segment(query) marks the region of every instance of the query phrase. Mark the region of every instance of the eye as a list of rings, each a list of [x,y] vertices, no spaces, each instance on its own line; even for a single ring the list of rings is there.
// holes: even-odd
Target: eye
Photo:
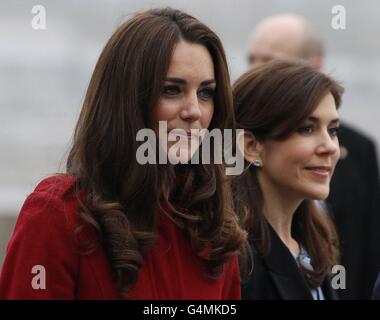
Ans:
[[[199,96],[204,100],[208,100],[213,98],[215,91],[215,89],[213,88],[205,88],[201,89],[198,93]]]
[[[340,131],[340,127],[331,127],[330,129],[329,127],[329,132],[331,136],[338,136]]]
[[[162,93],[168,96],[173,96],[179,94],[181,91],[179,87],[174,85],[167,85],[163,87]]]
[[[314,132],[314,126],[312,125],[306,125],[304,126],[303,126],[297,129],[297,132],[301,134],[310,134]]]

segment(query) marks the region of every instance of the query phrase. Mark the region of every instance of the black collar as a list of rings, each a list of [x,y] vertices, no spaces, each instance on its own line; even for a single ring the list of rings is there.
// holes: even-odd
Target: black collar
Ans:
[[[312,300],[313,298],[309,287],[292,254],[276,233],[269,223],[268,223],[271,247],[268,255],[262,258],[265,265],[269,272],[281,298],[285,300]],[[336,294],[332,289],[328,279],[323,282],[322,287],[321,287],[325,297],[325,299],[336,299]]]

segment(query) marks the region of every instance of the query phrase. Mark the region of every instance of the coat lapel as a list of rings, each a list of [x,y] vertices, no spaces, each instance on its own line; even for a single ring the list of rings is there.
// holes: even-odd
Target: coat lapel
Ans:
[[[277,235],[268,222],[270,233],[271,245],[270,252],[267,256],[263,258],[265,264],[282,299],[287,300],[312,300],[313,298],[306,281],[299,269],[294,257],[286,246]]]
[[[331,280],[330,277],[327,277],[323,282],[321,287],[326,300],[339,300],[339,297],[336,291],[332,288],[331,284]]]

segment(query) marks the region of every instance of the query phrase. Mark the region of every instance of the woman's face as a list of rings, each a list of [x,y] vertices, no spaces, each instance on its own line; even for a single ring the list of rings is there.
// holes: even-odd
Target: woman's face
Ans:
[[[337,128],[339,127],[338,116],[334,99],[331,93],[327,93],[311,115],[303,122],[301,126],[284,141],[277,141],[269,140],[263,143],[262,160],[263,166],[259,171],[259,176],[260,182],[280,188],[280,192],[286,192],[289,196],[292,195],[300,199],[325,199],[329,193],[329,184],[336,164],[340,155],[338,138],[337,137]]]
[[[191,135],[191,129],[208,129],[214,112],[214,105],[213,98],[216,86],[213,60],[206,47],[181,40],[176,45],[171,60],[162,91],[157,104],[154,110],[153,119],[157,131],[159,121],[167,121],[167,134],[174,129],[183,129],[185,133],[178,141],[170,141],[160,135],[160,142],[163,147],[167,141],[167,148],[163,148],[168,154],[169,159],[180,156],[181,163],[188,162],[199,147],[201,140],[197,135]],[[174,146],[175,144],[177,148],[170,148]]]

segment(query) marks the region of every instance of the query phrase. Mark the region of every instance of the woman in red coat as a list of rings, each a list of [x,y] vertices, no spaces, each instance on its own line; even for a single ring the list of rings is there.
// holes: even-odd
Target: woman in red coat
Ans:
[[[8,248],[0,279],[0,299],[240,299],[240,278],[236,256],[246,244],[246,234],[239,226],[231,204],[230,192],[224,176],[224,166],[220,164],[188,164],[195,152],[190,148],[190,142],[202,149],[201,138],[198,145],[192,129],[231,129],[234,118],[231,93],[225,55],[219,39],[210,29],[194,18],[178,10],[160,9],[137,14],[118,28],[103,50],[94,71],[76,129],[73,144],[67,162],[67,173],[44,179],[24,203]],[[179,164],[142,164],[139,149],[143,144],[136,136],[141,128],[154,133],[159,133],[159,121],[165,121],[168,130],[182,129],[185,133],[179,148],[170,148],[176,143],[160,136],[160,150],[168,150],[166,156],[170,159],[189,151]]]

